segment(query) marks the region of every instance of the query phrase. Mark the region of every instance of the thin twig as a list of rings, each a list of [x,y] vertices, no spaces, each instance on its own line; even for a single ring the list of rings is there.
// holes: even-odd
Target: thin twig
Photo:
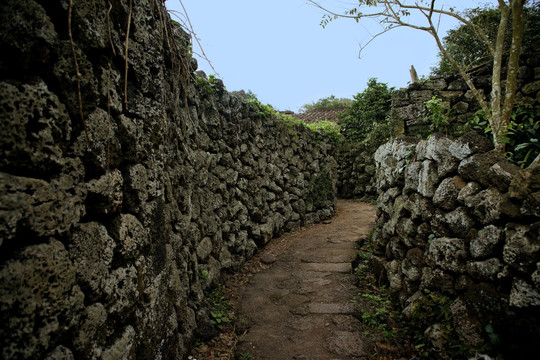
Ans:
[[[69,0],[68,11],[68,34],[70,41],[76,75],[77,82],[79,111],[81,120],[86,137],[90,145],[93,144],[89,133],[87,129],[83,111],[82,99],[80,73],[73,39],[71,25],[72,7],[73,5],[72,0]]]
[[[394,27],[389,27],[377,34],[371,37],[371,38],[365,45],[361,46],[359,51],[358,58],[361,59],[361,52],[373,41],[379,36],[401,25],[398,25]]]
[[[108,170],[110,162],[110,151],[111,133],[112,123],[111,119],[110,100],[110,79],[112,70],[111,63],[110,61],[109,64],[107,78],[107,103],[108,123],[109,127],[108,131],[107,146],[107,152],[106,169]]]
[[[205,53],[203,48],[193,29],[189,16],[183,4],[182,0],[178,0],[183,10],[189,25],[190,30],[192,34],[200,48],[202,53],[210,66],[214,72],[214,73],[218,74],[217,73],[215,69]]]
[[[108,5],[109,5],[107,13],[107,22],[108,34],[111,47],[114,56],[115,55],[116,57],[116,53],[112,40],[111,30],[110,17],[110,13],[112,9],[112,5],[110,2],[110,0],[108,0]]]
[[[132,0],[130,0],[129,5],[129,10],[127,24],[126,36],[125,45],[125,69],[124,90],[124,102],[126,110],[128,109],[127,91],[128,81],[128,51],[129,39],[130,27],[132,12]]]

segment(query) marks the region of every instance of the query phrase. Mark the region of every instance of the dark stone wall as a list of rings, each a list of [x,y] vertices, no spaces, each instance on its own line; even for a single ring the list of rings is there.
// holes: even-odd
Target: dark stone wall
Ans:
[[[410,85],[406,88],[398,90],[393,96],[391,116],[404,122],[405,134],[424,138],[429,135],[429,123],[422,120],[429,114],[424,103],[434,96],[443,100],[443,108],[447,110],[451,121],[448,131],[449,135],[462,135],[467,123],[480,108],[479,104],[460,75],[456,74],[431,78]],[[540,107],[540,42],[530,48],[524,49],[520,59],[520,68],[518,74],[518,90],[516,100],[517,104],[531,105],[537,108]],[[490,65],[485,65],[470,71],[471,77],[476,87],[485,94],[488,100],[491,92],[491,80],[492,70]]]
[[[501,341],[498,350],[505,354],[505,358],[526,358],[534,354],[539,340],[540,300],[540,165],[530,169],[521,169],[505,160],[501,154],[493,150],[490,141],[475,133],[469,133],[456,141],[436,133],[427,140],[417,141],[409,139],[393,140],[380,147],[376,152],[378,199],[378,217],[373,235],[374,253],[371,259],[374,266],[389,283],[390,290],[402,306],[404,315],[421,320],[430,314],[415,314],[426,302],[429,295],[436,293],[451,299],[446,325],[430,324],[425,330],[429,342],[443,348],[448,336],[448,327],[455,329],[460,344],[480,350],[490,346],[490,335],[496,334]],[[486,332],[490,325],[492,333]],[[444,311],[438,308],[432,311]]]
[[[189,54],[189,37],[180,29],[174,27],[160,2],[151,0],[131,1],[6,0],[0,3],[0,117],[2,133],[0,140],[0,345],[3,359],[56,359],[185,358],[196,334],[202,335],[210,326],[206,293],[228,271],[236,269],[273,237],[331,216],[334,210],[336,167],[333,148],[302,127],[293,127],[264,114],[240,93],[228,93],[221,82],[195,73],[196,61]]]
[[[434,96],[443,100],[443,107],[450,119],[450,124],[447,129],[448,135],[458,137],[471,130],[467,125],[480,107],[465,83],[457,73],[443,77],[434,77],[408,86],[395,92],[392,99],[392,106],[389,116],[397,131],[402,132],[398,135],[412,136],[423,139],[427,138],[431,134],[430,123],[423,120],[429,115],[425,103]],[[377,196],[377,189],[374,174],[375,163],[372,156],[384,140],[370,139],[361,143],[353,144],[347,143],[339,148],[338,157],[338,196],[345,198],[373,198]],[[517,104],[524,105],[530,105],[536,108],[540,108],[540,43],[528,49],[525,49],[521,57],[521,66],[519,72],[518,83]],[[485,93],[488,98],[491,91],[491,67],[487,65],[478,68],[471,72],[471,76],[476,86]]]
[[[338,166],[338,175],[337,188],[339,197],[347,199],[353,198],[374,199],[377,197],[377,192],[375,178],[375,164],[373,156],[376,149],[372,144],[346,142],[339,145],[337,154]]]

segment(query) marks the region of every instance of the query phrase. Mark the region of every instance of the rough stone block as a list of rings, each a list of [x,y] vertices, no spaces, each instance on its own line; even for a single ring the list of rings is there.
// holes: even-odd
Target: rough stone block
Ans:
[[[475,221],[471,217],[468,210],[464,207],[460,207],[448,213],[444,217],[444,222],[446,223],[453,234],[458,237],[465,237],[475,224]]]
[[[479,231],[475,237],[471,240],[470,245],[470,252],[472,257],[476,259],[480,258],[484,258],[492,255],[494,251],[504,238],[504,230],[494,225],[488,225]]]
[[[448,270],[457,273],[461,273],[465,272],[465,268],[467,257],[467,253],[464,240],[457,238],[446,238],[437,238],[430,243],[425,255],[426,262],[436,265],[445,270]]]
[[[14,259],[9,260],[0,270],[0,320],[3,324],[0,328],[0,347],[5,358],[39,358],[48,349],[52,349],[58,345],[58,341],[75,329],[78,324],[81,312],[84,306],[84,295],[77,284],[76,275],[76,269],[69,258],[68,253],[62,244],[55,239],[47,243],[27,247]]]
[[[501,261],[497,258],[493,258],[483,261],[471,262],[467,264],[467,271],[469,275],[473,278],[477,280],[486,281],[497,281],[497,275],[502,269],[502,265]]]
[[[503,258],[505,263],[518,270],[526,273],[534,267],[540,255],[540,223],[529,225],[515,224],[511,223],[506,226],[505,230],[506,236],[506,240],[503,251]]]
[[[454,301],[450,307],[454,327],[461,341],[467,346],[475,348],[481,346],[484,342],[482,335],[484,330],[480,322],[467,307],[465,301],[459,298]]]
[[[494,188],[489,188],[489,189],[481,191],[470,201],[474,209],[473,213],[480,222],[484,224],[490,224],[495,222],[500,218],[502,213],[503,199],[501,193]]]
[[[488,170],[495,164],[504,160],[503,155],[497,151],[493,150],[485,153],[476,154],[461,161],[459,165],[458,172],[463,179],[467,181],[473,181],[481,183],[483,185],[490,185],[492,181]]]
[[[109,235],[105,227],[97,222],[79,224],[74,232],[68,249],[70,258],[71,258],[77,270],[77,278],[79,282],[88,292],[89,298],[97,298],[101,295],[104,281],[108,277],[116,245],[113,239]]]
[[[108,215],[116,212],[121,209],[123,198],[123,180],[121,172],[118,170],[114,170],[107,173],[98,179],[93,180],[88,183],[88,188],[86,202],[86,208],[89,213]]]
[[[512,289],[510,295],[510,305],[518,308],[535,307],[540,306],[540,292],[524,280],[519,278],[515,278],[512,285]]]
[[[434,205],[441,208],[445,210],[450,210],[456,208],[459,192],[465,185],[459,176],[452,178],[447,178],[443,180],[436,190],[433,197],[433,201]]]
[[[421,171],[419,176],[418,192],[422,195],[426,197],[433,197],[436,189],[439,182],[439,178],[437,172],[437,165],[432,161],[428,160],[424,160],[423,162]]]
[[[0,164],[2,168],[37,177],[45,176],[62,168],[64,164],[64,149],[60,144],[69,140],[71,133],[70,121],[65,107],[59,100],[57,96],[50,91],[45,83],[41,81],[33,85],[27,84],[19,87],[5,82],[0,82],[0,106],[3,110],[0,114],[0,120],[2,124],[2,135],[0,139],[0,147],[1,155]]]

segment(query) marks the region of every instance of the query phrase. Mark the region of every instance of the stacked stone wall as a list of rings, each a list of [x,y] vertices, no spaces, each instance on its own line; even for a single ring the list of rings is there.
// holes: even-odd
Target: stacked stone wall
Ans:
[[[375,177],[375,163],[373,157],[374,150],[365,144],[361,143],[352,143],[346,142],[338,147],[337,157],[338,163],[338,170],[337,168],[338,179],[337,184],[338,196],[345,199],[354,198],[374,199],[377,195]]]
[[[274,236],[332,216],[334,210],[336,166],[332,147],[302,127],[292,127],[264,114],[241,93],[228,93],[220,81],[206,78],[203,73],[193,74],[197,62],[189,54],[189,36],[172,24],[161,2],[150,0],[132,2],[123,0],[82,1],[8,0],[0,4],[0,45],[3,53],[0,63],[0,118],[2,126],[0,172],[0,345],[3,359],[159,359],[184,359],[195,337],[213,333],[206,294],[227,271],[236,269]]]
[[[472,119],[480,107],[472,92],[458,73],[439,77],[431,77],[426,80],[411,84],[406,88],[396,91],[392,99],[392,107],[391,116],[403,122],[406,135],[421,137],[425,138],[430,132],[430,123],[423,120],[429,115],[425,103],[434,96],[443,100],[443,107],[450,118],[450,125],[447,130],[450,135],[462,134],[468,121]],[[518,74],[518,88],[516,100],[518,104],[540,107],[540,42],[529,48],[524,50],[520,59],[520,66]],[[489,98],[491,91],[491,65],[485,65],[470,71],[470,75],[476,87]]]
[[[493,150],[490,141],[475,133],[469,133],[455,141],[441,134],[434,134],[428,140],[402,139],[393,140],[380,147],[375,154],[378,195],[378,217],[373,236],[375,250],[371,260],[375,270],[389,282],[390,290],[399,301],[406,316],[429,316],[429,314],[414,314],[429,294],[437,293],[450,298],[451,327],[456,330],[461,344],[479,349],[491,344],[494,333],[502,343],[502,352],[511,358],[525,358],[534,352],[539,339],[540,301],[540,166],[530,169],[521,169],[505,160],[501,154]],[[425,333],[435,346],[444,347],[446,327],[435,323]]]
[[[443,100],[443,107],[450,120],[450,124],[447,131],[450,136],[459,136],[471,129],[466,124],[473,118],[480,107],[466,84],[457,73],[441,77],[432,77],[426,80],[411,84],[406,88],[395,91],[392,100],[392,106],[389,115],[393,123],[402,123],[398,128],[403,129],[403,135],[421,138],[427,138],[431,132],[429,122],[423,121],[429,114],[426,105],[426,101],[431,100],[433,96]],[[339,149],[338,172],[338,196],[345,198],[376,197],[376,183],[374,175],[375,162],[372,157],[380,142],[374,146],[368,143],[352,144],[346,144]],[[525,50],[521,56],[521,65],[518,76],[518,82],[517,105],[530,105],[536,108],[540,108],[540,43]],[[486,65],[471,71],[471,76],[477,88],[489,97],[491,90],[491,67]]]

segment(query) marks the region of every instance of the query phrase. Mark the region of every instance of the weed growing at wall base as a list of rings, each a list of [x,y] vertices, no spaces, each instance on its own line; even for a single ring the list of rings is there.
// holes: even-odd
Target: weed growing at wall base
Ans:
[[[223,287],[221,284],[217,284],[207,295],[207,298],[209,302],[211,307],[210,311],[210,315],[211,323],[217,327],[218,329],[222,329],[223,325],[231,322],[231,303],[224,298],[223,291]]]
[[[389,289],[385,286],[381,286],[374,273],[371,263],[371,259],[373,255],[373,231],[369,238],[363,242],[356,256],[354,272],[357,279],[359,291],[351,300],[356,306],[355,315],[362,323],[364,332],[375,338],[381,343],[394,344],[398,346],[396,342],[398,338],[403,338],[404,334],[403,330],[397,325],[401,315],[393,303],[391,298]],[[404,349],[410,355],[416,352],[410,349]]]

